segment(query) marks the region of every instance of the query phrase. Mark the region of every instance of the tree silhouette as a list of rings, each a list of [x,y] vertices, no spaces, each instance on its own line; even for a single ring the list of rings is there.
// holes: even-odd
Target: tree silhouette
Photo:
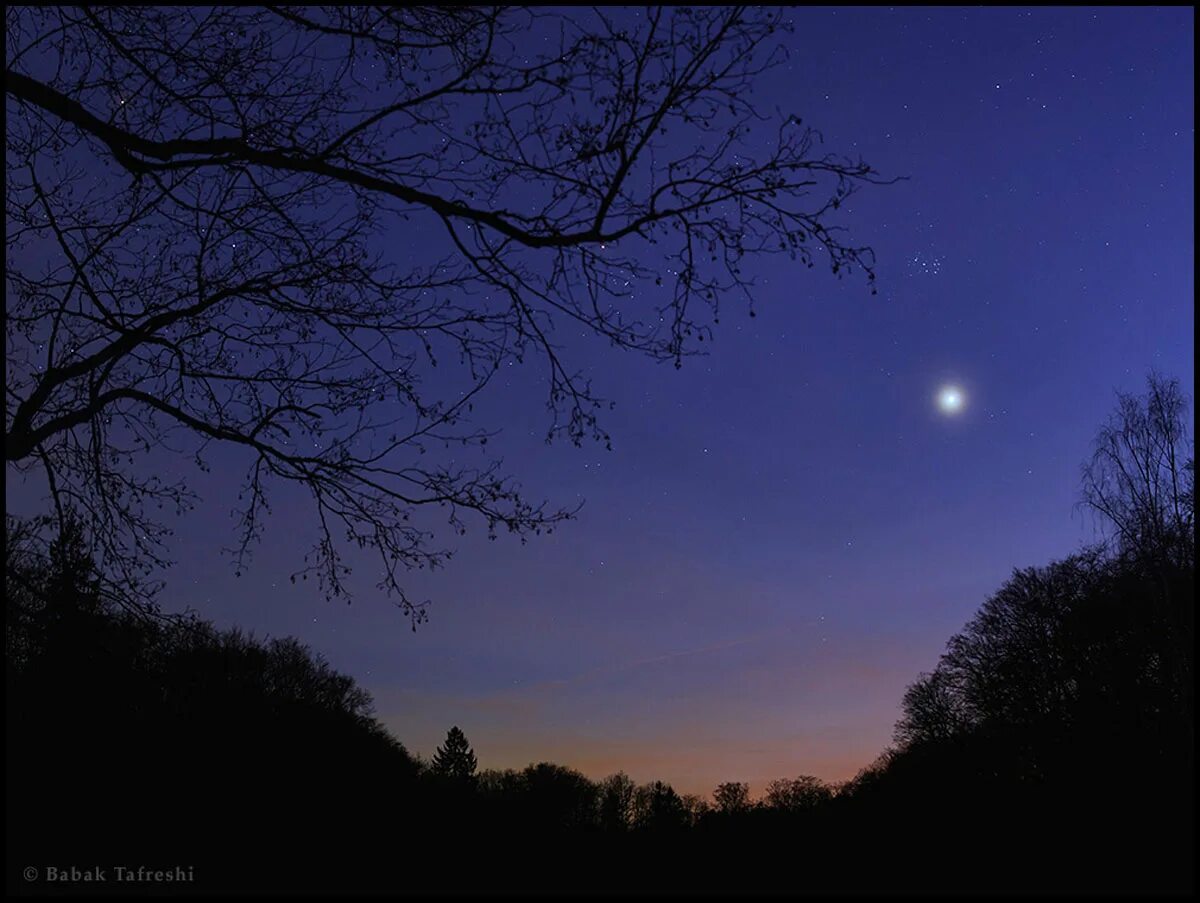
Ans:
[[[905,692],[902,704],[904,715],[896,725],[894,732],[894,740],[902,746],[949,741],[968,728],[968,717],[964,711],[961,697],[954,684],[954,678],[943,668],[930,673],[923,673]]]
[[[981,730],[1036,731],[1045,737],[1079,727],[1085,712],[1099,723],[1119,718],[1143,719],[1165,707],[1191,722],[1194,544],[1192,454],[1184,421],[1185,405],[1178,383],[1152,374],[1145,397],[1119,394],[1116,410],[1099,432],[1091,459],[1084,466],[1083,501],[1111,523],[1117,540],[1111,549],[1089,549],[1044,567],[1018,569],[951,641],[937,668],[909,687],[895,738],[902,747],[943,742]]]
[[[1178,716],[1189,724],[1194,723],[1194,578],[1195,558],[1194,449],[1187,420],[1188,401],[1177,380],[1150,372],[1145,396],[1118,393],[1118,406],[1096,436],[1092,458],[1083,467],[1082,502],[1101,517],[1113,530],[1118,552],[1130,568],[1144,575],[1154,603],[1146,613],[1169,639],[1155,653],[1173,683]],[[1190,760],[1194,749],[1194,734],[1188,733],[1187,747]]]
[[[796,812],[814,809],[832,799],[833,791],[818,778],[806,775],[793,779],[779,779],[770,782],[766,788],[765,801],[769,807],[783,811]]]
[[[713,793],[715,806],[718,812],[731,813],[743,811],[749,807],[749,785],[745,783],[733,782],[719,784]]]
[[[437,748],[432,760],[433,771],[439,775],[458,781],[468,781],[474,778],[477,765],[476,757],[464,734],[456,725],[448,731],[445,742]]]
[[[975,835],[999,857],[1031,857],[1029,849],[1054,849],[1053,855],[1029,859],[1023,882],[1062,878],[1102,858],[1122,862],[1120,876],[1108,875],[1104,888],[1181,887],[1190,859],[1195,815],[1181,800],[1191,800],[1194,783],[1194,564],[1192,450],[1185,426],[1183,397],[1176,382],[1151,375],[1146,396],[1119,395],[1117,409],[1098,435],[1093,456],[1084,466],[1083,501],[1109,522],[1113,541],[1044,566],[1018,569],[950,641],[936,668],[908,688],[895,734],[896,746],[879,765],[852,782],[846,798],[866,800],[869,806],[920,812],[942,842],[954,842],[947,826]],[[1027,826],[1022,840],[1004,835],[999,826],[1009,820]],[[1118,774],[1137,774],[1136,783],[1112,779]]]
[[[373,718],[368,694],[310,650],[293,639],[262,640],[192,618],[162,619],[142,609],[126,610],[102,594],[77,523],[45,546],[41,532],[6,518],[6,758],[9,818],[21,828],[9,834],[9,852],[34,862],[53,855],[119,861],[133,852],[166,861],[185,853],[206,867],[212,881],[258,876],[290,859],[301,883],[353,850],[359,856],[373,841],[354,825],[375,817],[372,806],[414,808],[417,766],[401,745]],[[81,754],[81,737],[95,738]]]
[[[622,771],[604,778],[598,786],[598,815],[600,826],[607,831],[624,831],[630,827],[633,820],[636,785],[630,777]]]
[[[638,787],[634,800],[635,826],[641,829],[658,832],[676,830],[687,826],[690,818],[681,798],[671,786],[661,781],[655,781],[649,784]]]
[[[233,556],[239,573],[247,564],[277,487],[298,483],[313,500],[317,541],[292,579],[315,577],[332,597],[347,594],[345,547],[376,552],[384,587],[416,624],[425,611],[400,585],[404,569],[442,565],[448,556],[434,515],[443,512],[453,535],[475,522],[525,536],[551,529],[572,512],[532,502],[482,449],[495,431],[471,423],[473,405],[506,363],[535,359],[546,369],[550,438],[608,440],[596,416],[605,403],[563,357],[555,336],[565,325],[676,366],[712,333],[721,304],[753,305],[752,259],[781,252],[810,267],[822,255],[836,273],[873,270],[870,250],[846,242],[836,212],[858,184],[880,181],[867,164],[818,151],[819,135],[791,114],[768,115],[752,105],[754,80],[785,58],[775,40],[787,27],[779,11],[745,7],[555,10],[489,7],[23,7],[6,10],[7,463],[43,471],[58,513],[75,508],[87,522],[99,571],[129,600],[152,598],[156,569],[169,562],[158,509],[184,514],[196,502],[186,480],[167,476],[164,455],[196,465],[242,468]],[[425,243],[408,256],[391,236],[418,236]],[[455,464],[425,452],[467,446]],[[430,380],[439,362],[454,372]]]
[[[1082,502],[1111,527],[1121,553],[1161,557],[1179,567],[1194,566],[1194,457],[1186,421],[1187,401],[1177,380],[1150,373],[1145,396],[1118,392],[1118,406],[1096,437],[1093,455],[1083,468]]]
[[[525,797],[523,801],[528,817],[532,818],[542,830],[579,829],[595,825],[597,816],[597,786],[576,770],[545,762],[528,766],[522,773]]]
[[[686,814],[688,827],[694,827],[711,812],[711,807],[707,800],[697,794],[683,794],[680,799]]]

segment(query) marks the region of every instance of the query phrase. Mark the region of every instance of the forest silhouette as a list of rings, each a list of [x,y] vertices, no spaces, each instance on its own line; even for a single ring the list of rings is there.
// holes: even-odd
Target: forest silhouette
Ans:
[[[44,523],[6,518],[7,831],[9,890],[52,890],[19,877],[21,866],[124,863],[193,867],[192,891],[503,891],[1080,892],[1189,892],[1193,887],[1194,469],[1179,384],[1152,375],[1146,396],[1123,396],[1084,470],[1084,505],[1103,516],[1108,541],[1047,565],[1016,570],[949,643],[939,663],[907,688],[893,746],[849,782],[835,787],[807,775],[773,781],[762,799],[752,800],[745,784],[723,782],[708,800],[681,795],[661,780],[640,786],[622,772],[597,782],[570,768],[542,761],[521,770],[480,770],[468,737],[455,726],[430,762],[413,755],[373,717],[368,693],[297,640],[262,640],[197,619],[155,615],[108,598],[89,558],[83,528],[71,521],[43,546]]]

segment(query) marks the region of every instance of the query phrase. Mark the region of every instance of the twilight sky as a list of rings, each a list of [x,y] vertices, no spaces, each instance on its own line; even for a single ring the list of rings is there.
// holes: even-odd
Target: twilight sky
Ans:
[[[505,427],[494,445],[531,497],[584,506],[576,522],[526,544],[469,532],[448,569],[410,578],[413,598],[431,598],[430,620],[417,631],[378,592],[369,566],[355,569],[353,605],[324,602],[314,586],[289,584],[298,549],[311,544],[311,511],[300,490],[276,492],[273,520],[251,570],[239,580],[218,547],[231,528],[229,489],[240,467],[193,481],[206,503],[178,525],[164,605],[265,634],[298,636],[373,692],[378,714],[410,750],[429,756],[453,723],[463,728],[485,768],[552,760],[599,778],[621,768],[640,781],[663,778],[682,792],[708,793],[721,780],[749,781],[757,794],[768,779],[805,773],[847,779],[886,747],[905,686],[935,663],[946,641],[1013,569],[1064,556],[1093,536],[1092,523],[1074,510],[1079,466],[1118,389],[1140,391],[1151,366],[1193,390],[1193,9],[1181,9],[794,9],[789,63],[761,80],[759,105],[796,112],[825,135],[827,150],[862,156],[883,174],[909,177],[890,187],[867,187],[851,202],[847,223],[878,254],[879,294],[778,257],[758,262],[757,318],[738,312],[723,317],[710,352],[675,371],[593,341],[571,340],[571,357],[617,407],[604,422],[615,447],[546,445],[541,373],[520,367],[494,386],[478,422]],[[38,490],[9,482],[9,511],[30,510]],[[951,417],[938,409],[939,388],[961,387],[963,407]]]

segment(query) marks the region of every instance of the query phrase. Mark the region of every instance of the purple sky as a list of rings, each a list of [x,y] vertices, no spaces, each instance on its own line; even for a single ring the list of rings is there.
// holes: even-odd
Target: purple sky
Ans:
[[[861,155],[883,174],[910,177],[891,187],[868,187],[851,202],[846,223],[878,252],[879,294],[778,257],[758,262],[757,318],[729,311],[706,358],[691,359],[679,372],[593,342],[576,342],[572,357],[617,406],[604,422],[615,448],[545,446],[544,390],[531,366],[494,385],[478,422],[505,428],[493,445],[531,496],[562,504],[587,501],[576,521],[527,545],[471,531],[446,570],[411,577],[412,597],[433,599],[429,622],[417,630],[373,588],[377,577],[365,562],[353,574],[354,604],[325,603],[314,587],[287,582],[315,531],[303,493],[277,491],[273,520],[251,570],[239,580],[218,547],[231,529],[229,488],[241,466],[194,481],[206,503],[178,527],[164,605],[265,634],[298,636],[374,693],[378,714],[409,749],[429,756],[453,723],[463,728],[485,768],[553,760],[599,777],[622,768],[637,780],[666,779],[681,791],[707,793],[721,780],[764,781],[803,773],[848,779],[887,745],[905,686],[935,663],[944,643],[1013,569],[1063,556],[1094,536],[1090,522],[1074,511],[1080,464],[1118,389],[1140,391],[1149,367],[1178,378],[1193,395],[1193,10],[1180,9],[794,9],[790,64],[762,79],[759,103],[798,112],[825,135],[827,150]],[[947,381],[964,387],[968,403],[955,418],[938,413],[934,394]],[[9,482],[9,510],[29,510],[37,491]]]

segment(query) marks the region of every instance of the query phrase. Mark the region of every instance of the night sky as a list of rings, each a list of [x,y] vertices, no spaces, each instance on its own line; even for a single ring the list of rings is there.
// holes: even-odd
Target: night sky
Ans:
[[[809,773],[831,781],[849,778],[887,746],[903,692],[1011,570],[1065,556],[1096,534],[1076,507],[1079,467],[1118,390],[1141,391],[1150,367],[1175,378],[1193,395],[1193,11],[1189,9],[912,9],[794,9],[789,62],[759,82],[759,106],[797,112],[825,135],[825,150],[860,155],[897,185],[866,188],[850,202],[845,223],[878,253],[878,296],[859,278],[838,279],[777,256],[756,262],[756,318],[741,309],[724,314],[707,357],[688,359],[680,372],[579,336],[559,336],[615,409],[604,418],[614,446],[547,444],[542,370],[514,365],[481,406],[479,423],[504,427],[492,445],[532,498],[585,507],[550,537],[489,542],[481,525],[460,540],[449,568],[409,578],[412,597],[432,599],[429,621],[417,630],[373,587],[379,578],[366,559],[354,570],[352,605],[325,601],[314,586],[287,580],[316,533],[303,489],[277,490],[273,517],[251,569],[238,580],[226,554],[236,457],[193,483],[205,502],[177,526],[163,606],[269,635],[296,635],[373,692],[378,715],[410,750],[429,756],[453,723],[463,728],[484,767],[515,767],[548,759],[598,777],[622,769],[639,781],[663,779],[682,792],[708,793],[721,780],[749,781],[756,794],[772,778]],[[9,482],[9,511],[32,510],[40,491]],[[415,256],[445,253],[432,230],[404,238]],[[962,392],[957,411],[939,408],[938,392],[949,384]]]

